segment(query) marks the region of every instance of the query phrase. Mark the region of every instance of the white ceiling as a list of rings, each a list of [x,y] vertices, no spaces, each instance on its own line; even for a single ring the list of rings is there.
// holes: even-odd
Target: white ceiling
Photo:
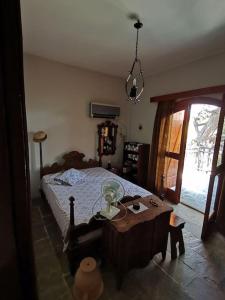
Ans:
[[[138,13],[144,26],[140,33],[140,56],[142,60],[144,74],[145,76],[164,71],[186,63],[223,52],[225,48],[225,0],[21,0],[24,46],[24,52],[36,55],[68,64],[122,77],[126,76],[130,69],[134,54],[136,33],[133,27],[133,22],[128,19],[127,15],[132,12]]]

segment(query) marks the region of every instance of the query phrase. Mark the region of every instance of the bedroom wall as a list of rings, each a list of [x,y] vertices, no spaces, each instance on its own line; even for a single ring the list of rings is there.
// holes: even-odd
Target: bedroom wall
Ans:
[[[105,103],[116,104],[121,106],[121,115],[118,121],[119,128],[117,138],[117,153],[112,157],[107,157],[105,163],[108,159],[115,164],[119,164],[122,159],[123,140],[121,134],[126,135],[128,128],[129,111],[128,104],[125,100],[124,89],[124,81],[121,79],[82,69],[69,66],[30,55],[25,55],[24,59],[25,87],[27,118],[29,145],[30,169],[31,181],[31,192],[33,197],[38,196],[39,180],[39,145],[32,142],[33,133],[39,130],[43,130],[48,134],[48,138],[43,144],[43,157],[44,165],[57,161],[66,151],[77,150],[84,153],[87,158],[95,158],[97,154],[97,124],[105,120],[103,119],[91,119],[89,116],[89,102],[93,101]]]
[[[192,63],[151,77],[145,78],[145,89],[143,99],[143,101],[137,105],[131,107],[130,116],[130,134],[129,139],[140,142],[151,143],[152,135],[157,104],[155,103],[150,103],[150,97],[171,93],[207,87],[210,86],[221,85],[225,84],[225,54],[222,54]],[[143,124],[143,130],[138,129],[139,124]]]

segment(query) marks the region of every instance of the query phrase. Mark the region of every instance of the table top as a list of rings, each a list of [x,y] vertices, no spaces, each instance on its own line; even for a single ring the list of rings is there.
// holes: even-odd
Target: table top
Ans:
[[[171,207],[166,204],[156,196],[154,195],[150,195],[152,196],[149,196],[130,201],[122,205],[127,206],[133,205],[131,204],[136,203],[143,203],[146,207],[147,205],[148,209],[139,213],[136,214],[127,209],[127,213],[125,217],[121,218],[125,215],[125,208],[121,205],[119,206],[120,210],[120,213],[114,217],[114,219],[110,222],[113,227],[119,232],[126,232],[128,231],[134,226],[141,223],[153,220],[154,219],[161,214],[167,212],[172,212],[173,210]],[[151,202],[154,201],[154,203],[158,206],[154,206]]]

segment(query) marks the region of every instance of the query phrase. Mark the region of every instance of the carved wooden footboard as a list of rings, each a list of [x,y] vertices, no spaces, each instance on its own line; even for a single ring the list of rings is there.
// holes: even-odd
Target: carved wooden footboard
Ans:
[[[103,226],[107,220],[103,221],[98,220],[97,216],[93,216],[90,220],[88,224],[85,223],[75,226],[75,222],[74,217],[75,213],[74,208],[74,204],[75,200],[73,196],[69,198],[70,204],[70,221],[68,230],[66,235],[65,242],[67,243],[67,247],[66,251],[69,263],[71,274],[74,274],[75,270],[78,265],[80,260],[86,256],[95,256],[99,258],[104,259],[102,248]],[[140,198],[139,194],[134,196],[124,196],[120,202],[124,203]]]
[[[101,257],[102,255],[102,239],[103,229],[102,231],[104,221],[98,221],[94,216],[90,219],[89,223],[83,223],[75,226],[74,214],[75,216],[74,208],[74,204],[75,200],[73,196],[69,198],[70,204],[70,221],[68,229],[65,240],[65,242],[67,245],[66,249],[66,253],[68,258],[70,270],[71,274],[73,275],[75,271],[78,266],[81,259],[88,256]]]

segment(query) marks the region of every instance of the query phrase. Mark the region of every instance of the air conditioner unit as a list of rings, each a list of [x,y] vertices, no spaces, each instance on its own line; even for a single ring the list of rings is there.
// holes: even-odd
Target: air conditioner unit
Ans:
[[[120,107],[115,105],[106,104],[91,102],[90,105],[90,117],[95,118],[103,118],[116,119],[114,118],[120,116]]]

